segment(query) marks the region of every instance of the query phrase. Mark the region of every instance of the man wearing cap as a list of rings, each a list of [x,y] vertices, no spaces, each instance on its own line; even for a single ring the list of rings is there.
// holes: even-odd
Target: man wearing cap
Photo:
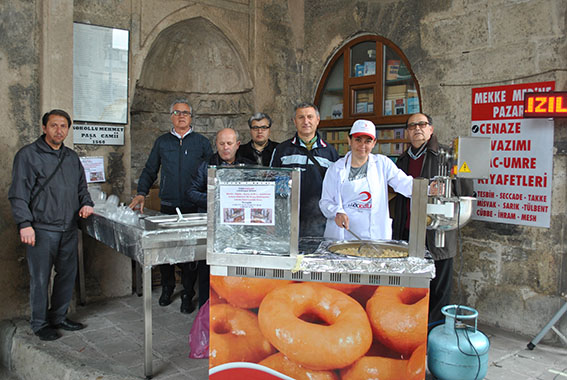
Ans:
[[[272,122],[270,116],[264,113],[258,112],[253,115],[249,118],[248,123],[250,130],[251,139],[248,143],[241,146],[238,150],[238,156],[249,160],[261,166],[269,166],[273,152],[278,143],[275,142],[269,139]]]
[[[310,103],[300,103],[295,108],[293,119],[297,132],[294,137],[278,145],[274,151],[270,166],[275,167],[288,167],[301,168],[300,213],[299,237],[312,236],[319,237],[323,236],[325,225],[325,219],[318,206],[321,196],[322,182],[328,167],[339,158],[334,146],[328,144],[319,136],[317,129],[320,119],[319,112],[316,106]]]
[[[433,133],[434,129],[432,117],[423,113],[411,114],[406,123],[406,136],[410,141],[410,146],[398,159],[396,163],[403,171],[415,177],[432,178],[439,174],[439,152],[440,146],[436,137]],[[435,247],[435,230],[428,230],[426,234],[426,245],[435,261],[436,275],[430,284],[429,323],[430,327],[442,322],[444,318],[440,308],[450,303],[453,265],[453,258],[456,254],[456,243],[457,235],[456,230],[445,232],[445,247]],[[398,240],[409,240],[410,206],[409,199],[398,195],[394,200],[394,210],[393,239]],[[453,195],[472,195],[473,189],[472,180],[456,180],[453,185]]]
[[[348,231],[353,232],[362,239],[392,239],[392,224],[389,216],[388,201],[388,186],[407,197],[411,197],[413,178],[407,175],[394,164],[392,160],[381,154],[370,154],[376,143],[376,129],[374,124],[367,120],[356,120],[349,133],[349,140],[350,151],[329,168],[323,182],[322,196],[319,203],[321,211],[327,219],[324,236],[337,240],[353,240],[357,238]]]

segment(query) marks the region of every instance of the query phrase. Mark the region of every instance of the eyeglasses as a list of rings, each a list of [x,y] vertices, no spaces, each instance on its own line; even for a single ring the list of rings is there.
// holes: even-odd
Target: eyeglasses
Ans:
[[[264,125],[262,126],[251,126],[250,129],[253,130],[266,130],[270,128],[270,126]]]
[[[416,122],[408,123],[407,128],[409,130],[415,130],[419,125],[420,129],[424,129],[426,126],[430,125],[428,122],[424,121],[419,121],[421,122]]]
[[[186,116],[191,116],[191,112],[189,111],[183,111],[175,110],[170,113],[174,116],[180,116],[182,115],[188,117]]]

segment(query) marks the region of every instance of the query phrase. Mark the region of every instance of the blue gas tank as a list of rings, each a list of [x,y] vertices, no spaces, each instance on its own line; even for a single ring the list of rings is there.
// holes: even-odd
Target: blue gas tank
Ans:
[[[446,317],[445,323],[432,329],[428,335],[427,360],[429,370],[438,380],[480,380],[486,376],[488,365],[488,355],[490,343],[485,334],[477,330],[477,321],[478,313],[475,309],[465,306],[449,305],[442,308],[442,312]],[[474,327],[464,323],[465,319],[474,323]]]

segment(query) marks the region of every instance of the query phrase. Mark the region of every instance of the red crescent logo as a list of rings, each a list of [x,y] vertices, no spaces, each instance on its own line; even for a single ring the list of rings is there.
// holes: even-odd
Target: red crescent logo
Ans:
[[[367,196],[365,197],[367,198],[361,200],[364,202],[365,202],[369,200],[370,200],[371,196],[370,192],[364,191],[359,194]]]

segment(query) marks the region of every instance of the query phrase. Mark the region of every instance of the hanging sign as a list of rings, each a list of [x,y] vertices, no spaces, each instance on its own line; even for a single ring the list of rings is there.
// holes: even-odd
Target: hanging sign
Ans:
[[[546,93],[526,93],[524,100],[524,118],[552,118],[567,117],[567,92],[550,92]]]
[[[477,200],[472,219],[512,224],[545,227],[550,227],[553,157],[553,142],[554,122],[549,119],[524,119],[524,95],[528,93],[554,91],[555,82],[543,82],[513,85],[478,88],[472,89],[471,136],[490,137],[492,154],[489,179],[475,180],[474,186]]]

